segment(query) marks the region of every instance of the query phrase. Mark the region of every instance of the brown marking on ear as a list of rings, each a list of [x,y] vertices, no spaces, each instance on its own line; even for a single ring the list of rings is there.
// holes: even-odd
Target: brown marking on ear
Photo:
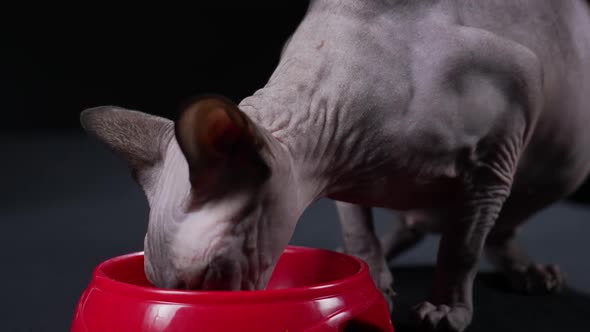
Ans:
[[[189,164],[190,176],[193,186],[202,187],[211,187],[214,181],[218,186],[223,182],[229,185],[237,186],[246,182],[264,178],[268,175],[269,170],[259,152],[264,146],[264,140],[250,119],[232,102],[226,98],[214,96],[206,96],[196,99],[186,107],[177,120],[175,128],[178,143]]]
[[[230,101],[220,97],[202,97],[189,104],[182,113],[176,123],[176,134],[178,143],[185,154],[191,161],[204,158],[211,160],[226,158],[231,149],[237,145],[246,145],[253,142],[253,131],[245,117],[237,107]]]
[[[244,128],[240,128],[240,126],[230,118],[227,111],[222,108],[212,109],[206,116],[206,119],[204,123],[205,128],[203,130],[204,134],[204,146],[211,148],[211,152],[219,155],[228,151],[234,143],[235,145],[244,133]]]

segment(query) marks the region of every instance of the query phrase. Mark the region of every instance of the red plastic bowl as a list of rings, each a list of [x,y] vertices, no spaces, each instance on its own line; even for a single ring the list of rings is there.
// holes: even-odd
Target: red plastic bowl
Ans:
[[[100,264],[95,270],[90,285],[81,296],[72,325],[72,332],[119,331],[131,332],[138,331],[152,332],[159,331],[229,331],[284,332],[307,331],[311,332],[346,331],[393,331],[387,304],[371,279],[366,263],[352,256],[326,250],[289,246],[279,260],[267,289],[260,291],[188,291],[159,289],[152,286],[146,279],[143,268],[143,252],[112,258]]]

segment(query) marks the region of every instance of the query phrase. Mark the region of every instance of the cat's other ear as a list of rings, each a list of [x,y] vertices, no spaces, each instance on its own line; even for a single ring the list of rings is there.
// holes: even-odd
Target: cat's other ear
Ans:
[[[140,112],[112,106],[103,106],[85,110],[81,113],[80,120],[83,128],[92,136],[96,138],[117,155],[127,161],[134,177],[149,198],[154,186],[155,173],[161,167],[160,162],[164,160],[167,147],[170,141],[174,136],[174,123],[170,120]]]

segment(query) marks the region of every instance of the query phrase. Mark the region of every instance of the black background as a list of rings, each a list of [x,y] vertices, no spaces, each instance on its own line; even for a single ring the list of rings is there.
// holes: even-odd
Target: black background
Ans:
[[[220,93],[237,102],[264,85],[276,66],[283,44],[298,25],[307,7],[307,1],[288,1],[265,3],[240,2],[228,3],[198,2],[188,7],[175,7],[143,3],[133,8],[97,2],[80,6],[37,5],[0,10],[0,223],[0,283],[4,288],[0,295],[0,331],[60,331],[68,328],[79,294],[87,285],[93,268],[103,259],[141,249],[148,206],[141,192],[131,180],[125,164],[93,141],[87,139],[79,124],[79,114],[84,108],[112,104],[170,118],[175,118],[181,104],[190,97],[204,93]],[[507,295],[478,282],[476,292],[483,295],[476,300],[480,315],[472,330],[519,330],[555,330],[566,319],[568,326],[579,327],[588,315],[590,298],[583,294],[568,292],[564,296],[542,300]],[[332,206],[323,203],[310,209],[296,238],[298,244],[331,248],[337,244],[336,217]],[[408,307],[423,298],[424,286],[432,279],[431,267],[396,270],[402,290],[399,302]],[[585,204],[590,200],[587,184],[569,199]],[[431,241],[423,251],[435,258],[436,244]],[[543,249],[550,238],[547,234],[543,241],[535,240],[535,245]],[[576,275],[580,278],[588,274],[583,265]],[[553,239],[555,248],[569,239]],[[566,215],[559,210],[550,217]],[[380,221],[391,217],[380,214]]]
[[[213,92],[225,95],[237,102],[264,85],[275,67],[283,44],[299,23],[307,8],[306,1],[278,1],[273,4],[214,4],[210,2],[185,8],[167,9],[138,7],[130,8],[91,6],[84,8],[66,7],[60,10],[17,11],[14,17],[7,13],[4,25],[0,66],[0,88],[3,116],[0,126],[1,131],[80,130],[78,115],[83,108],[107,104],[114,104],[168,117],[174,117],[180,104],[188,98],[197,94]]]

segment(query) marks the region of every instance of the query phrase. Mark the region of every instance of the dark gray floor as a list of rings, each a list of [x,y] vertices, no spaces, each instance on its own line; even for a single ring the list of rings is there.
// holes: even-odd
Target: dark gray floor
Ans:
[[[0,165],[0,263],[0,283],[3,287],[0,304],[1,331],[64,331],[68,329],[79,296],[89,281],[93,268],[101,261],[113,256],[141,250],[146,224],[148,208],[141,192],[132,181],[123,162],[116,159],[102,147],[80,135],[45,135],[32,136],[0,135],[0,147],[3,156]],[[523,244],[538,261],[558,263],[567,274],[570,288],[560,296],[531,298],[505,292],[493,273],[483,273],[478,280],[476,290],[477,319],[470,331],[587,331],[588,327],[582,324],[590,322],[590,288],[590,261],[587,256],[590,249],[590,208],[562,202],[539,214],[523,231]],[[432,237],[401,258],[394,268],[399,296],[394,321],[402,332],[412,330],[404,324],[404,310],[424,296],[430,286],[436,250],[436,237]],[[292,240],[293,244],[333,249],[340,243],[340,232],[333,203],[321,200],[305,213]],[[379,209],[376,214],[378,229],[384,229],[395,217]]]

